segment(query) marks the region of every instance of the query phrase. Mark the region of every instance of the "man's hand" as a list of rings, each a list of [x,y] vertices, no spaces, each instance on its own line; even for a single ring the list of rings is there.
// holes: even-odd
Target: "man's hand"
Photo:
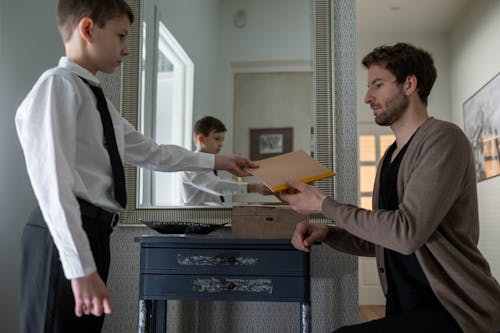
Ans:
[[[85,276],[71,279],[71,284],[75,301],[75,315],[80,318],[83,314],[88,315],[101,316],[103,313],[110,314],[113,308],[107,288],[97,272],[95,272]]]
[[[256,168],[259,166],[248,159],[248,158],[232,154],[234,155],[215,155],[215,170],[224,170],[229,172],[237,176],[242,177],[248,176],[252,175],[244,170],[251,168]]]
[[[290,189],[280,193],[280,198],[285,201],[291,206],[293,210],[305,215],[316,213],[321,213],[322,209],[323,200],[327,197],[320,190],[313,186],[301,182],[290,180],[286,184],[290,186]]]
[[[328,234],[328,227],[325,225],[315,225],[308,222],[299,222],[296,226],[291,242],[294,247],[298,250],[305,252],[310,252],[310,247],[313,243],[318,242],[324,241]]]

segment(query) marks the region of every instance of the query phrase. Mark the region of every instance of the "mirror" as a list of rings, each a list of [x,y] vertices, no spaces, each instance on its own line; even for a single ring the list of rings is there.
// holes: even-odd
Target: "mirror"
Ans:
[[[286,53],[274,54],[265,59],[257,41],[246,39],[244,35],[232,36],[228,33],[214,39],[204,38],[195,45],[204,50],[215,59],[223,58],[215,56],[227,38],[231,38],[240,44],[241,49],[252,53],[252,57],[235,57],[220,63],[212,61],[203,69],[194,53],[186,42],[182,46],[183,35],[176,32],[175,26],[169,26],[169,22],[189,22],[191,34],[205,36],[210,30],[214,36],[226,24],[236,33],[243,33],[238,12],[241,8],[246,9],[246,26],[255,28],[253,5],[270,3],[273,11],[267,13],[269,24],[283,19],[292,0],[220,0],[148,1],[128,0],[134,10],[141,13],[141,19],[134,22],[130,37],[130,52],[123,67],[122,98],[122,108],[124,115],[133,125],[147,133],[145,126],[148,115],[137,111],[145,109],[148,99],[154,101],[155,89],[147,86],[152,80],[140,80],[147,75],[152,75],[155,66],[172,69],[173,62],[141,64],[142,54],[146,53],[145,60],[158,48],[158,44],[152,46],[147,42],[157,33],[152,27],[161,22],[177,40],[194,64],[193,101],[193,115],[191,121],[209,109],[214,110],[212,115],[224,121],[229,129],[226,138],[225,152],[236,151],[235,137],[248,138],[248,133],[234,136],[229,126],[234,126],[232,82],[237,75],[249,73],[255,76],[260,73],[303,72],[312,72],[312,107],[308,108],[308,124],[300,126],[307,132],[303,150],[313,151],[316,159],[333,170],[334,142],[338,141],[355,143],[355,135],[348,141],[343,135],[350,135],[354,127],[344,124],[353,112],[334,125],[337,115],[333,112],[332,67],[334,63],[332,59],[333,1],[327,0],[293,0],[305,17],[293,17],[294,24],[301,22],[302,31],[286,39],[280,35],[283,31],[277,25],[274,33],[267,32],[273,36],[272,43],[283,43],[290,46]],[[135,224],[138,218],[149,219],[203,220],[209,222],[218,222],[230,216],[230,210],[223,208],[184,209],[180,206],[174,207],[153,207],[146,209],[142,206],[128,206],[125,224]],[[345,43],[333,46],[344,49],[334,61],[355,65],[355,46],[352,38],[353,30],[354,5],[345,4],[338,9],[346,12],[335,21],[352,31],[347,31]],[[142,181],[135,168],[126,166],[128,202],[139,202],[144,199],[136,191]],[[328,194],[333,194],[333,182],[346,181],[346,194],[352,183],[355,189],[356,181],[336,177],[332,180],[319,181],[315,184]],[[209,13],[219,23],[210,28],[205,20],[189,17],[196,12]],[[172,10],[172,3],[181,6],[182,12],[167,21],[165,14]],[[355,152],[353,159],[345,158],[335,169],[347,167],[351,170],[355,160]],[[339,84],[337,91],[352,90],[354,86]],[[211,93],[201,93],[197,85],[211,88]],[[204,96],[204,103],[197,102],[197,95]],[[202,10],[191,8],[195,5],[204,5]],[[303,45],[310,44],[305,48],[294,45],[294,41]],[[196,79],[204,70],[205,79]],[[339,111],[349,105],[339,104]],[[227,17],[225,24],[219,15]],[[312,126],[314,142],[310,140]],[[334,126],[339,126],[334,137]],[[293,51],[295,46],[302,51]],[[343,192],[336,191],[340,198]],[[155,117],[154,111],[148,116]],[[298,139],[294,149],[298,149]],[[343,19],[349,24],[342,24]],[[257,24],[262,29],[264,24]],[[144,87],[138,82],[145,82]],[[343,151],[336,156],[344,155]],[[226,8],[221,13],[220,8]],[[293,57],[286,55],[294,53]],[[150,131],[156,130],[151,126]]]
[[[175,144],[193,150],[192,128],[195,121],[205,116],[212,116],[221,120],[227,127],[225,143],[221,153],[236,153],[249,157],[250,129],[293,127],[293,150],[311,151],[311,128],[313,117],[312,60],[312,25],[311,2],[306,0],[156,0],[143,2],[141,72],[141,100],[139,118],[139,128],[146,135],[154,138],[159,144]],[[142,208],[170,207],[182,205],[182,173],[167,173],[138,170],[137,207]],[[263,201],[280,202],[273,196],[243,194],[238,196],[226,196],[224,205],[230,205],[231,198],[240,203]],[[258,182],[254,177],[246,177],[243,182]],[[234,178],[227,173],[219,172],[219,177]]]

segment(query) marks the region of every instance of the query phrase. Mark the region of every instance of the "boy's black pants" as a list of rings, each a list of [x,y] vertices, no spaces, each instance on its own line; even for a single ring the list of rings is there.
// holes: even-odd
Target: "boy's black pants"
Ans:
[[[36,208],[32,213],[24,229],[22,240],[21,291],[21,307],[20,311],[21,321],[21,332],[25,333],[86,332],[84,333],[100,332],[104,321],[104,315],[97,317],[90,315],[76,316],[74,312],[75,303],[71,286],[71,281],[65,278],[57,249],[39,208]],[[110,235],[112,231],[112,227],[94,219],[82,216],[83,227],[88,237],[98,273],[105,283],[107,279],[110,262]]]

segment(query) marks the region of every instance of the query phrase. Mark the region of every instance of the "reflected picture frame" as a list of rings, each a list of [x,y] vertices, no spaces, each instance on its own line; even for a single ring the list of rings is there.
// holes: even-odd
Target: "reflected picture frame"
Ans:
[[[472,146],[477,182],[479,182],[500,175],[500,73],[498,73],[467,100],[463,103],[464,127],[464,131]]]
[[[250,160],[259,160],[275,156],[293,151],[293,127],[282,127],[278,128],[262,128],[250,129],[250,150]]]

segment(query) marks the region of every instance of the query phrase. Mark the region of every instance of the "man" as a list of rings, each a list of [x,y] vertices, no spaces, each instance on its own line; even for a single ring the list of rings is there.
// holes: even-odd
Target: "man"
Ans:
[[[386,318],[342,328],[338,332],[500,332],[500,286],[491,274],[488,264],[478,249],[479,226],[474,162],[469,141],[457,126],[428,116],[427,99],[436,78],[436,71],[430,54],[409,44],[399,43],[392,46],[382,46],[375,49],[361,61],[368,70],[368,89],[364,100],[372,108],[376,124],[390,127],[396,137],[394,144],[388,148],[378,168],[374,190],[373,211],[340,203],[312,186],[293,181],[289,183],[297,192],[280,196],[300,213],[321,213],[335,222],[335,227],[305,223],[298,224],[291,242],[298,250],[309,251],[313,242],[324,241],[336,249],[356,255],[375,256],[383,289],[386,296]]]

